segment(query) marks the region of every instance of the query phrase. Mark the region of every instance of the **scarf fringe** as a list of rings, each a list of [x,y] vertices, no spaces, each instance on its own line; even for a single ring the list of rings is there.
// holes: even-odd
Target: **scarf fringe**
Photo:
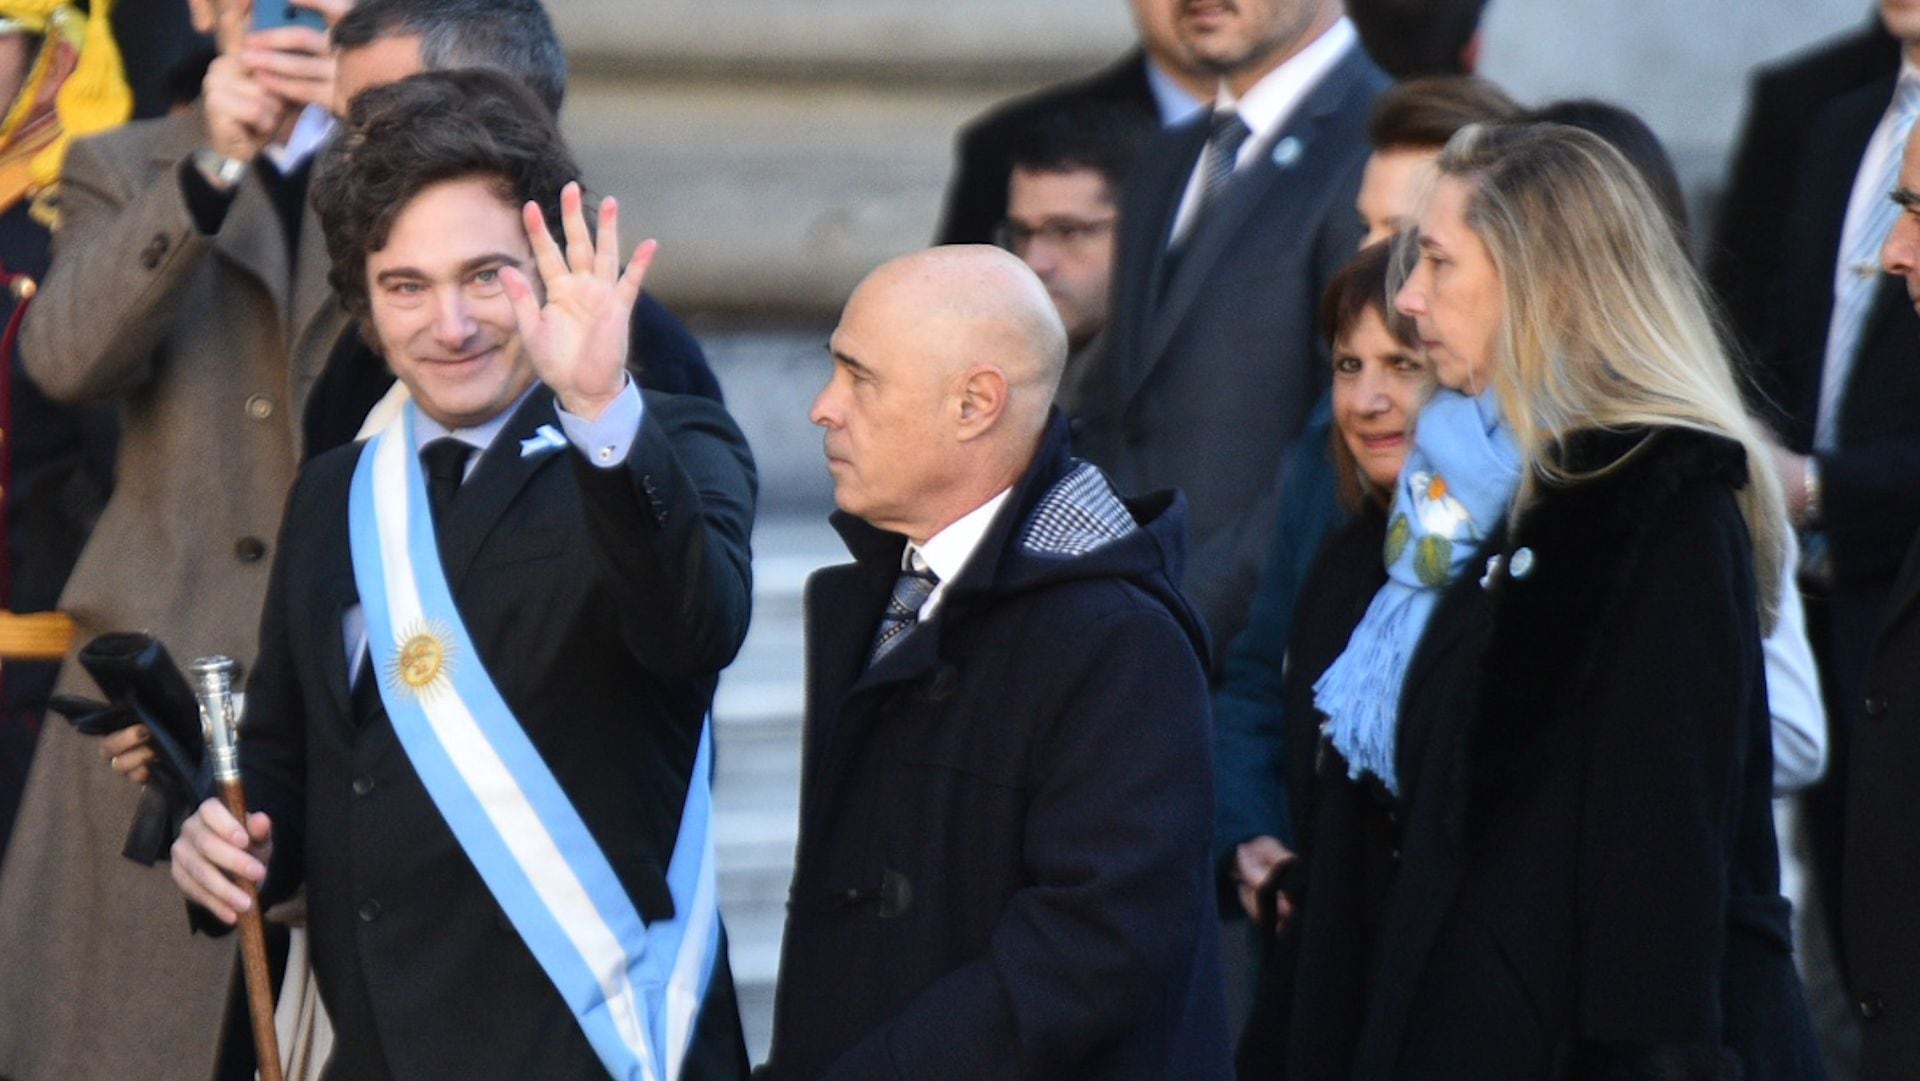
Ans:
[[[1358,780],[1364,773],[1373,773],[1394,796],[1400,794],[1395,761],[1399,702],[1412,651],[1438,597],[1432,591],[1413,589],[1391,579],[1377,594],[1343,652],[1314,685],[1316,708],[1329,718],[1324,728],[1334,748],[1347,760],[1349,779]]]

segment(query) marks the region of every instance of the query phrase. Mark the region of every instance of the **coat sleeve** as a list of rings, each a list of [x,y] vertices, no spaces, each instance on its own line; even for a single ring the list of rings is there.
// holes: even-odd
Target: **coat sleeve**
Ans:
[[[986,955],[943,976],[828,1070],[827,1078],[1070,1077],[1122,1032],[1218,1024],[1221,1054],[1226,1046],[1224,1021],[1205,1006],[1218,1003],[1217,949],[1207,856],[1211,806],[1204,677],[1189,638],[1163,613],[1137,608],[1096,620],[1077,633],[1085,661],[1063,687],[1065,705],[1050,723],[1040,754],[1046,759],[1029,801],[1024,858],[1030,885],[1012,897],[994,928]]]
[[[1640,564],[1606,633],[1606,645],[1586,686],[1591,689],[1583,739],[1582,805],[1578,837],[1578,900],[1573,1038],[1560,1057],[1570,1078],[1629,1076],[1726,1078],[1721,993],[1733,862],[1737,855],[1741,806],[1767,794],[1744,791],[1749,757],[1765,747],[1765,710],[1754,698],[1762,687],[1752,565],[1745,529],[1728,491],[1720,489],[1675,498],[1645,541]]]
[[[53,238],[51,269],[23,324],[21,354],[28,373],[52,400],[69,405],[105,400],[142,383],[149,377],[155,352],[174,326],[178,301],[211,247],[212,239],[195,228],[178,168],[155,169],[141,184],[129,185],[121,164],[93,139],[75,142],[62,171],[61,223]]]
[[[1218,801],[1214,857],[1217,866],[1226,867],[1237,845],[1257,836],[1273,836],[1291,846],[1295,841],[1288,800],[1283,677],[1296,606],[1306,572],[1329,527],[1339,513],[1323,443],[1328,428],[1312,424],[1290,456],[1281,481],[1280,509],[1247,623],[1227,650],[1222,682],[1213,699],[1215,760]]]
[[[629,648],[647,669],[668,680],[712,675],[731,661],[746,634],[751,599],[750,538],[757,483],[751,454],[743,436],[723,408],[702,398],[648,394],[639,431],[630,448],[626,468],[601,470],[576,451],[570,455],[580,486],[593,548],[626,611],[641,614],[622,623]]]

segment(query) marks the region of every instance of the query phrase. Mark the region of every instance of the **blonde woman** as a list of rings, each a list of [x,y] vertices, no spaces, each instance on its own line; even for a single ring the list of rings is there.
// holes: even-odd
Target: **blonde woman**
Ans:
[[[1443,388],[1421,414],[1414,450],[1397,485],[1385,543],[1388,580],[1314,693],[1326,721],[1316,782],[1311,863],[1297,908],[1295,992],[1284,1008],[1283,1075],[1292,1078],[1795,1078],[1820,1076],[1789,947],[1769,807],[1771,757],[1760,639],[1775,613],[1785,517],[1764,453],[1690,267],[1655,199],[1622,155],[1594,136],[1553,124],[1466,129],[1447,146],[1409,242],[1419,255],[1397,296]]]

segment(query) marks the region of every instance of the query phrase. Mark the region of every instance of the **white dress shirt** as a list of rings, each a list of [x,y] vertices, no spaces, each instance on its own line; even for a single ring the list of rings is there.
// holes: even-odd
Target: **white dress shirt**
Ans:
[[[1191,94],[1149,56],[1144,61],[1146,79],[1162,127],[1171,127],[1189,120],[1207,107],[1208,102]]]
[[[1214,105],[1214,112],[1234,110],[1249,129],[1249,136],[1240,144],[1235,161],[1235,173],[1244,169],[1256,156],[1269,153],[1274,140],[1298,106],[1359,41],[1351,22],[1343,16],[1312,42],[1269,73],[1240,97],[1236,97],[1223,80]],[[1178,209],[1172,235],[1176,242],[1184,237],[1200,199],[1206,155],[1203,150],[1196,161]]]
[[[995,515],[1012,492],[1011,486],[932,536],[922,545],[909,542],[902,554],[902,570],[915,569],[916,558],[938,578],[937,584],[919,610],[916,622],[923,622],[932,617],[939,605],[949,582],[963,570],[968,560],[979,546]]]

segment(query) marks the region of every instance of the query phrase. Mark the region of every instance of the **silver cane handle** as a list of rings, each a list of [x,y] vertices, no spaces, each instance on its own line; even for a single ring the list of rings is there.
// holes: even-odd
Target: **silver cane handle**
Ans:
[[[239,720],[234,700],[234,685],[240,666],[231,657],[216,655],[196,659],[188,666],[200,710],[203,733],[215,781],[237,780],[240,776],[237,745]]]

